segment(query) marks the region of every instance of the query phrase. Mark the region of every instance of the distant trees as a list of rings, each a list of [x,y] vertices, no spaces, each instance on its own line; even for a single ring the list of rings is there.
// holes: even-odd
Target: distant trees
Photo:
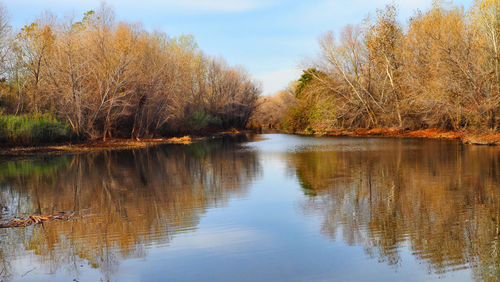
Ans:
[[[190,132],[210,127],[225,128],[245,126],[255,106],[260,90],[243,69],[229,66],[221,59],[211,58],[200,51],[192,36],[183,36],[172,38],[161,32],[147,32],[138,25],[115,21],[114,12],[104,4],[97,11],[88,11],[80,21],[70,20],[63,22],[48,13],[21,29],[10,43],[5,40],[8,28],[4,28],[5,9],[0,8],[0,55],[5,53],[10,66],[3,76],[0,100],[0,106],[5,113],[16,114],[36,112],[55,116],[60,120],[67,122],[78,135],[91,138],[124,137],[148,137]],[[199,116],[207,117],[200,122]]]
[[[356,128],[395,127],[403,129],[415,129],[431,127],[455,130],[475,130],[498,132],[500,124],[500,74],[499,63],[500,6],[498,0],[476,0],[469,12],[457,7],[442,7],[439,1],[435,1],[431,9],[424,12],[419,11],[410,19],[407,27],[403,27],[397,20],[397,9],[391,4],[378,12],[376,17],[356,26],[348,25],[342,31],[337,40],[331,31],[319,39],[321,52],[317,61],[310,64],[311,69],[305,71],[296,92],[297,106],[289,110],[290,129],[295,131],[309,128],[326,131],[331,130]]]
[[[292,83],[285,89],[278,92],[273,96],[264,96],[259,98],[257,102],[257,106],[250,120],[250,126],[255,128],[262,127],[273,128],[275,129],[286,126],[286,122],[285,118],[287,115],[290,108],[296,107],[297,103],[295,98],[296,84]]]

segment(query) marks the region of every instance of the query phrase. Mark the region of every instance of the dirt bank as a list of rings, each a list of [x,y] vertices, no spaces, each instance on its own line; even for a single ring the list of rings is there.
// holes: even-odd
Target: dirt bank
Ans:
[[[359,136],[359,137],[368,136],[393,137],[416,138],[438,139],[459,140],[465,144],[486,145],[500,145],[500,134],[492,135],[471,133],[451,131],[442,130],[430,128],[431,129],[413,130],[415,131],[396,129],[398,128],[375,128],[377,129],[363,130],[361,129],[352,131],[344,130],[322,133],[315,133],[315,135],[330,136],[350,136],[354,137]]]
[[[188,136],[178,138],[140,139],[142,140],[128,139],[120,139],[112,138],[114,139],[88,141],[75,144],[66,144],[50,145],[26,147],[22,147],[0,148],[0,156],[19,156],[36,154],[41,153],[53,153],[76,152],[101,151],[102,150],[115,150],[128,149],[143,148],[156,145],[167,144],[190,144],[194,141],[200,140],[203,138],[192,138]]]

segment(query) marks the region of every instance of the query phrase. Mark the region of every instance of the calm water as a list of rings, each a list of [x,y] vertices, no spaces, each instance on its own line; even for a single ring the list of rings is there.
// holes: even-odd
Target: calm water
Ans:
[[[60,211],[76,211],[75,220],[55,221],[25,228],[0,229],[0,280],[57,281],[349,281],[493,280],[500,278],[500,148],[464,146],[454,142],[373,138],[314,138],[275,134],[250,136],[236,140],[223,140],[186,146],[171,145],[149,149],[56,156],[42,156],[28,159],[0,161],[0,221],[32,214],[54,214]]]

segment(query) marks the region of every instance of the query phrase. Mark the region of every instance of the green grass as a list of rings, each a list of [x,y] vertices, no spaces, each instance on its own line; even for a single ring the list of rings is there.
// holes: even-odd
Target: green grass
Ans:
[[[30,114],[28,115],[0,115],[0,146],[5,145],[9,146],[18,145],[34,145],[46,143],[52,143],[63,142],[71,140],[73,135],[71,128],[66,124],[59,121],[51,115]]]

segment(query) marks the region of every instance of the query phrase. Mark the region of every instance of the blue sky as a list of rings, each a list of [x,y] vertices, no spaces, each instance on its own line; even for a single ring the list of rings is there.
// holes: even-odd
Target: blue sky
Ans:
[[[264,94],[271,94],[286,87],[289,82],[297,78],[300,73],[300,67],[305,58],[315,56],[318,50],[316,42],[319,36],[329,30],[338,31],[347,24],[358,24],[369,14],[374,14],[377,8],[383,8],[391,0],[355,0],[351,1],[333,0],[153,0],[106,0],[107,4],[114,8],[118,20],[133,22],[142,22],[147,30],[159,29],[172,36],[183,34],[193,34],[200,47],[208,54],[225,57],[230,64],[244,66],[254,78],[262,83]],[[99,6],[101,0],[0,0],[8,8],[12,25],[18,27],[28,23],[47,9],[61,17],[74,15],[78,17],[84,12]],[[432,0],[394,0],[399,9],[400,17],[403,22],[417,9],[425,10],[431,6]],[[473,0],[456,0],[452,3],[468,8],[472,4]]]

